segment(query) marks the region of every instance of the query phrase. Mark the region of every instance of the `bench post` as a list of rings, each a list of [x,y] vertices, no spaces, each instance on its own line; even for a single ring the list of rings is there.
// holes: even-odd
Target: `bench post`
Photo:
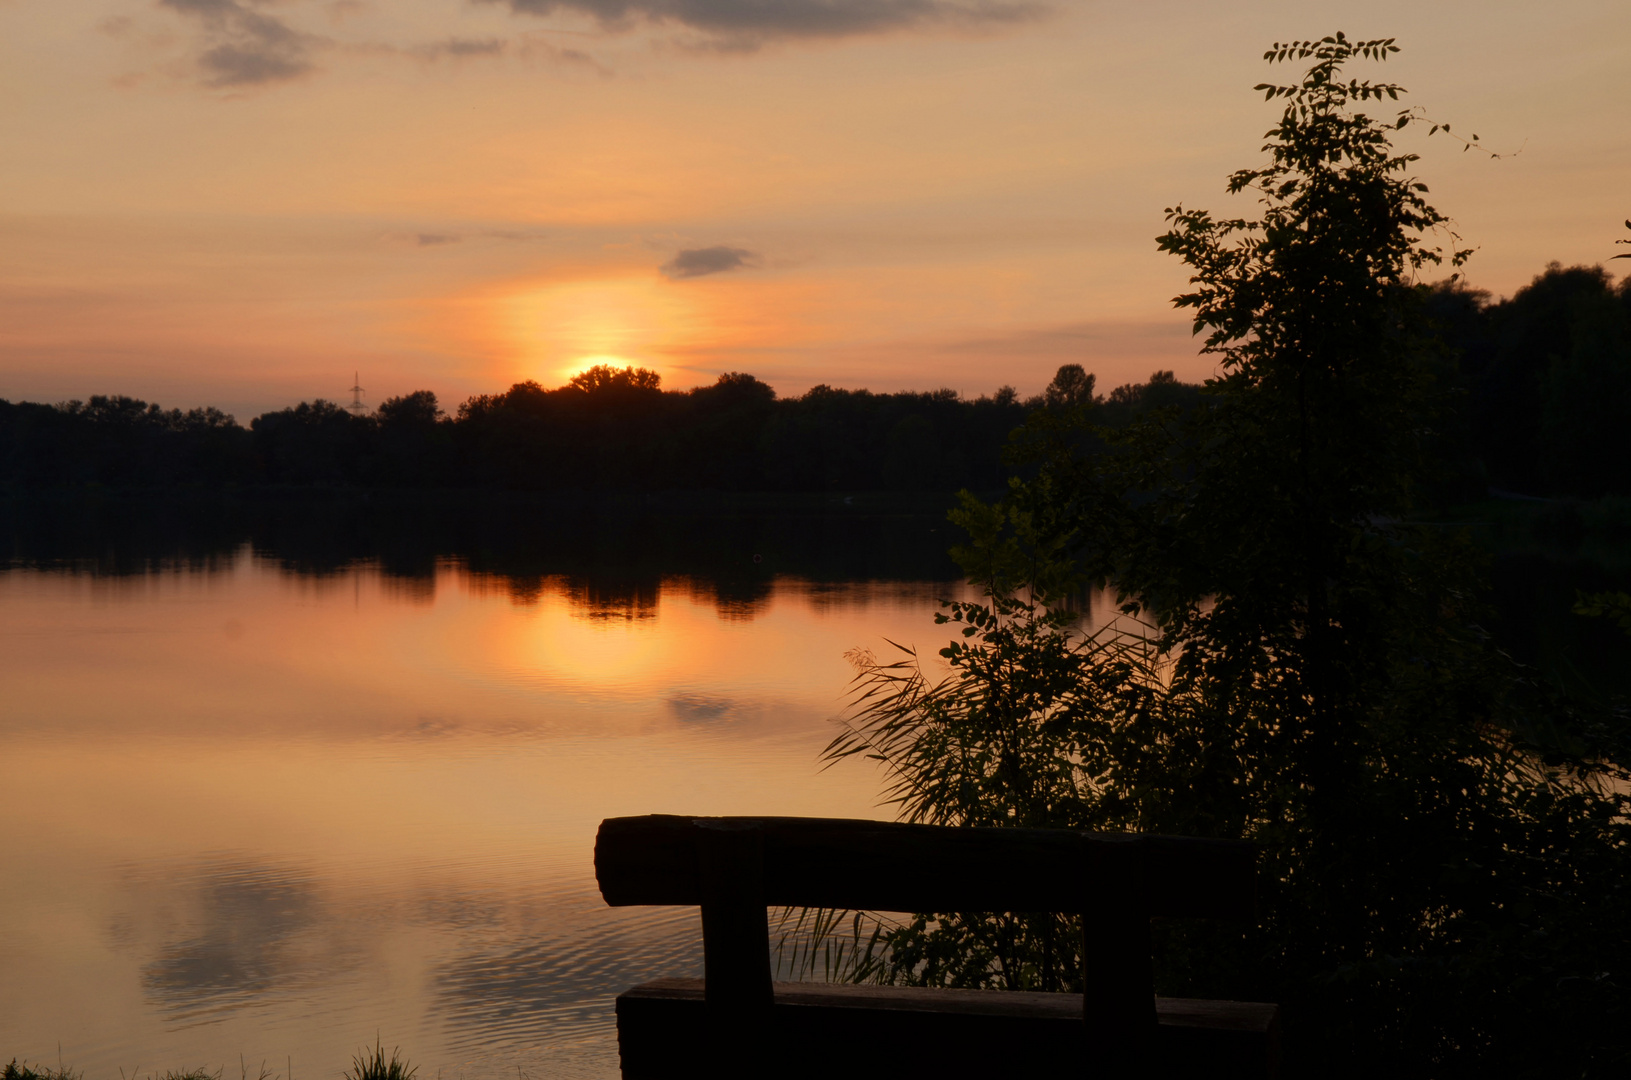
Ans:
[[[1097,1060],[1094,1074],[1128,1078],[1148,1065],[1158,1022],[1154,1001],[1150,918],[1143,845],[1133,838],[1103,841],[1107,871],[1082,881],[1083,979],[1083,1015],[1090,1056]]]
[[[765,1063],[765,1041],[775,1004],[769,956],[768,912],[764,892],[763,834],[754,826],[701,821],[697,836],[698,871],[702,890],[701,915],[704,939],[705,997],[708,1032],[718,1076],[757,1076]]]

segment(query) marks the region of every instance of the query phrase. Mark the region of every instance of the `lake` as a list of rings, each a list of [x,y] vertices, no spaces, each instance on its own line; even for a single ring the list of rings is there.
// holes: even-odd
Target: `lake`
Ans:
[[[957,537],[932,499],[636,503],[331,496],[326,498],[0,501],[0,972],[0,1056],[71,1065],[92,1080],[201,1067],[336,1079],[363,1043],[400,1046],[422,1078],[616,1077],[614,994],[655,975],[700,974],[700,925],[695,909],[606,909],[594,886],[591,844],[603,817],[650,813],[894,816],[877,802],[882,778],[863,762],[820,767],[852,672],[844,653],[903,641],[932,654],[948,636],[931,621],[939,598],[966,595],[945,549]],[[1567,615],[1575,588],[1624,587],[1624,573],[1531,551],[1497,561],[1493,596],[1516,651],[1596,660],[1595,671],[1626,672],[1626,640],[1613,628]],[[1111,614],[1100,595],[1085,614],[1095,624]]]
[[[892,640],[936,648],[947,638],[931,621],[938,597],[960,594],[939,513],[820,512],[601,514],[544,505],[496,513],[459,506],[364,508],[342,500],[312,506],[61,504],[10,514],[0,583],[0,752],[6,784],[0,829],[0,1056],[66,1063],[93,1079],[196,1067],[336,1078],[363,1043],[396,1046],[429,1077],[616,1077],[614,994],[650,976],[700,973],[700,925],[695,909],[606,909],[594,886],[591,844],[603,817],[651,813],[889,816],[874,768],[852,762],[824,771],[819,760],[852,673],[844,652]]]

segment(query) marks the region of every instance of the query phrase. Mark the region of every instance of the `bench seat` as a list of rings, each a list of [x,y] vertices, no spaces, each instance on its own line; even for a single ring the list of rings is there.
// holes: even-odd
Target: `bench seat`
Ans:
[[[938,989],[776,981],[768,1044],[782,1049],[763,1074],[778,1077],[914,1077],[1061,1075],[1094,1075],[1083,1021],[1083,998],[1080,994]],[[1274,1076],[1279,1069],[1279,1011],[1273,1004],[1157,997],[1153,1069],[1141,1075],[1221,1078]],[[616,998],[623,1080],[683,1076],[708,1057],[704,979],[664,978],[637,985]]]

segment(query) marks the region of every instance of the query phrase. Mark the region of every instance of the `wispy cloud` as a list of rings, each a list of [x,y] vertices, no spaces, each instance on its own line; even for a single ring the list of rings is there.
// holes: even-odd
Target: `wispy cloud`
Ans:
[[[668,262],[659,267],[659,271],[672,280],[680,280],[724,272],[757,265],[760,257],[755,253],[745,249],[723,246],[715,246],[706,248],[681,250]]]
[[[343,40],[306,32],[287,20],[259,10],[265,0],[156,0],[159,6],[183,15],[198,27],[198,36],[192,41],[192,62],[203,85],[218,89],[249,89],[292,81],[317,70],[316,55],[322,51],[330,58],[350,56],[396,56],[426,61],[500,58],[510,51],[512,43],[500,37],[471,38],[452,35],[438,40],[406,45],[366,40]],[[321,9],[335,25],[368,10],[363,4],[339,0]],[[102,31],[115,38],[131,37],[131,19],[103,20]]]
[[[608,30],[625,30],[640,22],[675,25],[705,34],[712,45],[734,49],[749,49],[771,39],[846,37],[911,29],[989,27],[1032,20],[1046,13],[1048,6],[1035,0],[474,0],[485,3],[503,3],[516,13],[544,16],[567,12],[591,16]]]
[[[290,81],[316,69],[311,52],[323,42],[317,37],[294,30],[278,18],[261,13],[235,0],[158,0],[162,6],[200,21],[205,33],[204,46],[195,58],[206,85],[217,88],[251,87]]]
[[[359,17],[391,25],[387,6],[362,0],[325,0],[316,4],[288,4],[275,0],[148,0],[194,24],[187,39],[188,63],[198,81],[212,89],[242,91],[288,83],[317,72],[319,57],[327,67],[348,57],[395,56],[423,61],[517,59],[612,75],[596,56],[546,40],[561,31],[544,27],[508,36],[465,37],[454,34],[417,43],[390,40],[387,35],[356,41],[345,33]],[[702,52],[750,52],[773,40],[830,39],[912,30],[993,28],[1034,19],[1050,11],[1051,0],[464,0],[472,4],[496,5],[518,15],[545,17],[559,13],[593,20],[603,33],[622,33],[645,27],[673,33],[666,43],[683,50]],[[137,40],[136,22],[126,15],[104,19],[99,28],[111,38]],[[321,34],[301,25],[299,11],[325,25]],[[122,82],[133,86],[145,76],[131,75]]]
[[[504,40],[496,38],[472,39],[451,37],[444,40],[415,46],[406,51],[425,59],[480,57],[495,57],[506,51],[508,45]]]
[[[1165,356],[1174,353],[1193,357],[1195,349],[1190,323],[1181,319],[1163,319],[1158,321],[1102,320],[1023,329],[1005,334],[967,338],[942,343],[938,348],[942,352],[1041,357],[1068,356],[1075,358],[1089,357],[1100,354]]]
[[[440,229],[387,232],[379,235],[378,239],[383,243],[421,248],[434,248],[466,243],[479,244],[485,241],[505,243],[530,243],[545,239],[548,234],[542,230],[532,229],[516,229],[450,228],[445,226]]]
[[[331,0],[324,6],[331,22],[341,23],[350,18],[366,14],[370,6],[362,0]]]

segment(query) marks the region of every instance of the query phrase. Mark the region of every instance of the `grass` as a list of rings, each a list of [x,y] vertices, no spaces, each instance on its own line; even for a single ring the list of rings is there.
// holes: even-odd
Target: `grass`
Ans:
[[[399,1055],[399,1048],[395,1048],[387,1061],[380,1044],[376,1039],[376,1047],[371,1051],[364,1047],[359,1055],[354,1056],[352,1068],[345,1071],[346,1080],[412,1080],[417,1071],[417,1066],[410,1067]]]
[[[418,1069],[401,1057],[399,1048],[394,1048],[388,1059],[377,1039],[373,1050],[365,1047],[353,1059],[352,1067],[343,1074],[349,1080],[413,1080]],[[83,1080],[83,1074],[61,1065],[54,1069],[14,1059],[0,1071],[0,1080]],[[223,1080],[225,1066],[212,1072],[204,1067],[181,1070],[154,1071],[143,1078],[137,1069],[127,1075],[120,1069],[121,1080]],[[268,1071],[263,1062],[255,1080],[286,1080],[283,1076]],[[246,1062],[240,1059],[241,1080],[249,1080]],[[291,1071],[287,1080],[293,1080]]]
[[[46,1066],[32,1066],[25,1060],[20,1064],[14,1057],[0,1072],[0,1080],[81,1080],[81,1075],[61,1066],[54,1070]]]
[[[161,1074],[155,1070],[145,1080],[223,1080],[224,1066],[212,1073],[205,1066],[182,1071],[168,1070]],[[258,1071],[256,1080],[284,1080],[283,1077],[268,1070],[263,1061]],[[240,1061],[241,1080],[248,1080],[248,1071],[246,1062],[241,1056]],[[129,1080],[139,1080],[139,1070],[132,1070]],[[121,1079],[125,1073],[121,1067]],[[293,1080],[291,1070],[289,1080]]]

